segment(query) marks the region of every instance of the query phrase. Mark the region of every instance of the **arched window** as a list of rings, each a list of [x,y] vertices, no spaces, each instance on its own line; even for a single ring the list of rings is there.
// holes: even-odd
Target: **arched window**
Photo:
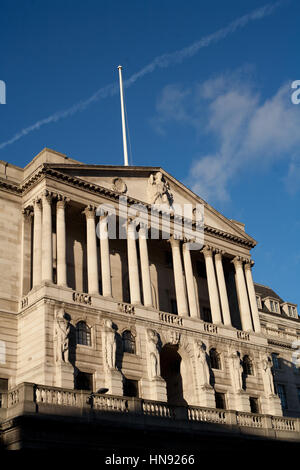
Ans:
[[[209,353],[211,368],[214,369],[221,369],[221,366],[220,355],[215,348],[211,348],[213,349],[210,349]]]
[[[123,348],[123,352],[127,352],[133,354],[135,354],[135,339],[130,330],[125,330],[122,334],[122,340]]]
[[[243,371],[246,376],[250,375],[254,375],[253,368],[253,364],[251,358],[247,355],[246,354],[243,358]]]
[[[88,346],[91,346],[91,331],[90,329],[84,321],[81,321],[77,323],[76,328],[76,343]]]

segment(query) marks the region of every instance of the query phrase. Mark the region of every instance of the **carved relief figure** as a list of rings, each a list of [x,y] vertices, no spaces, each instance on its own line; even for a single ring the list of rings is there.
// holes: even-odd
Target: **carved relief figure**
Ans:
[[[56,309],[55,317],[56,321],[55,322],[54,334],[55,344],[55,362],[68,362],[69,343],[70,323],[66,317],[65,312],[63,307]]]
[[[205,386],[209,385],[210,379],[210,373],[205,350],[205,344],[198,340],[197,345],[197,356],[198,362],[200,366],[199,377],[199,379],[201,386]]]
[[[113,369],[117,368],[116,367],[116,338],[115,331],[113,327],[113,324],[111,320],[106,320],[105,323],[105,343],[106,361],[108,368]]]
[[[155,331],[151,330],[148,330],[147,334],[148,338],[148,344],[149,362],[149,366],[150,378],[153,379],[160,376],[160,360],[158,348],[158,335]]]
[[[171,207],[173,200],[173,196],[171,192],[170,193],[170,188],[169,183],[165,181],[161,172],[157,172],[155,175],[151,174],[148,181],[148,188],[150,200],[151,204],[167,204]]]
[[[243,368],[239,353],[238,352],[234,352],[231,357],[232,361],[232,365],[233,377],[235,388],[236,391],[241,391],[243,388],[243,382],[242,378]]]
[[[272,369],[272,359],[267,355],[266,355],[263,360],[262,364],[263,374],[263,380],[265,385],[265,389],[268,394],[275,395],[274,384]]]

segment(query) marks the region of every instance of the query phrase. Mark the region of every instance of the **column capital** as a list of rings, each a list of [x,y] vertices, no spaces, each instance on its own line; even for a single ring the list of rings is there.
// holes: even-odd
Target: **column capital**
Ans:
[[[50,190],[45,189],[42,193],[42,198],[43,202],[46,201],[50,204],[51,204],[52,200],[55,196],[54,193],[49,191]]]
[[[219,258],[220,259],[225,255],[225,251],[217,248],[213,251],[215,251],[215,258]]]
[[[231,261],[235,266],[238,265],[242,265],[243,261],[243,258],[239,256],[235,256]]]
[[[66,206],[70,201],[71,200],[67,197],[61,194],[58,194],[57,197],[57,202],[56,204],[58,209],[64,209]]]
[[[42,202],[41,197],[38,197],[34,198],[32,202],[34,210],[37,208],[37,209],[41,209],[42,207]]]
[[[206,257],[212,257],[215,250],[212,246],[208,245],[205,245],[201,251],[204,255]]]
[[[180,241],[182,241],[178,238],[175,238],[174,235],[170,235],[172,236],[167,240],[171,245],[171,246],[178,247],[180,246]]]
[[[28,207],[22,209],[22,213],[24,221],[30,221],[34,213],[33,214],[33,210],[32,206],[28,206]]]
[[[149,225],[145,223],[142,222],[138,225],[140,225],[139,229],[139,233],[140,235],[144,235],[146,236],[149,229]]]
[[[251,270],[254,264],[255,264],[253,260],[248,259],[246,260],[245,261],[245,269],[247,269]]]
[[[91,219],[92,217],[92,220],[95,216],[95,212],[96,210],[95,206],[91,205],[89,205],[82,211],[83,215],[84,213],[87,219]]]

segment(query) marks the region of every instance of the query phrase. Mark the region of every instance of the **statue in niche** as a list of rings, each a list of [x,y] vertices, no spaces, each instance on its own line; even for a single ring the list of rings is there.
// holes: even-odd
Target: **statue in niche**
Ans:
[[[170,186],[168,182],[166,182],[161,172],[157,172],[156,174],[151,174],[148,181],[148,190],[151,204],[166,204],[171,206],[173,202],[173,196],[170,190]]]
[[[265,355],[265,356],[262,363],[263,374],[263,378],[265,386],[266,392],[272,395],[274,395],[275,394],[272,368],[272,359],[267,355]]]
[[[61,307],[56,310],[55,317],[55,327],[54,332],[55,346],[56,344],[55,351],[55,362],[69,362],[69,345],[70,323],[68,317],[65,313],[64,309],[65,308]]]
[[[160,376],[160,360],[158,346],[159,341],[158,334],[153,330],[148,329],[147,333],[148,339],[148,349],[150,364],[150,378],[153,379]]]
[[[205,349],[206,349],[205,344],[198,340],[197,345],[197,358],[199,362],[200,366],[200,373],[199,375],[201,386],[205,386],[209,385],[210,379],[210,373],[209,366],[207,362],[207,357]]]
[[[105,342],[106,362],[109,369],[115,369],[116,367],[116,338],[115,331],[113,327],[113,324],[111,320],[107,319],[105,322]]]
[[[234,352],[231,357],[232,361],[233,377],[236,391],[240,392],[243,388],[243,378],[242,380],[243,374],[243,368],[239,352]]]

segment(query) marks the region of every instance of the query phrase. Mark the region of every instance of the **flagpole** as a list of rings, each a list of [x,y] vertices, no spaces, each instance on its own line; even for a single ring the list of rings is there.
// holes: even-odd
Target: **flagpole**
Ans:
[[[124,161],[124,166],[128,166],[128,156],[127,147],[126,128],[125,123],[124,102],[123,92],[122,71],[122,67],[120,64],[118,67],[119,72],[120,90],[121,109],[122,125],[123,141]]]

